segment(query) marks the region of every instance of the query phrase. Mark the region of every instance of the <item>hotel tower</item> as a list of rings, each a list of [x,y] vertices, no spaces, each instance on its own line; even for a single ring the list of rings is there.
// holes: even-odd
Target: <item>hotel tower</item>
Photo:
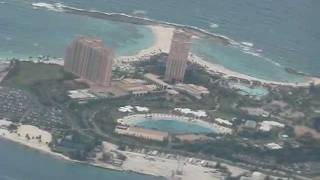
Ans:
[[[192,35],[183,31],[179,30],[175,30],[172,40],[170,50],[167,61],[166,66],[165,76],[165,80],[169,82],[177,82],[175,81],[181,82],[183,81],[185,73],[187,66],[187,61],[191,43]]]
[[[64,68],[65,70],[74,74],[78,76],[89,84],[94,86],[103,87],[111,87],[112,70],[113,50],[103,47],[101,40],[93,38],[81,36],[75,39],[67,48],[65,57],[64,62]]]

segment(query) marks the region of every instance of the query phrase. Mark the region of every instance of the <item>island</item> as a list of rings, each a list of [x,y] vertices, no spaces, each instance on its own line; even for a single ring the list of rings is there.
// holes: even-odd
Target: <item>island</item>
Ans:
[[[320,161],[320,87],[318,78],[299,73],[307,78],[305,83],[289,83],[263,80],[234,72],[218,65],[210,63],[190,53],[190,40],[204,33],[189,28],[115,14],[102,14],[98,12],[86,12],[57,4],[49,7],[58,10],[85,15],[143,24],[151,28],[156,37],[154,45],[133,55],[114,57],[113,50],[103,47],[101,39],[84,36],[76,37],[66,49],[66,56],[62,59],[50,59],[41,56],[35,60],[26,61],[15,59],[0,64],[0,137],[8,139],[66,160],[122,171],[130,171],[172,179],[192,180],[197,179],[313,179],[319,176],[318,166]],[[48,8],[49,4],[35,3],[34,6]],[[215,36],[210,37],[216,40],[220,39],[222,43],[228,43]]]

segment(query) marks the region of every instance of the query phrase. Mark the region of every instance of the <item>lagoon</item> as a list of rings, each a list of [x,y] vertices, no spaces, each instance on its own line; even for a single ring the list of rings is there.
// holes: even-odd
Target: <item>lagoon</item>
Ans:
[[[31,56],[46,55],[59,58],[63,57],[67,46],[77,35],[86,35],[101,38],[103,41],[106,47],[113,48],[116,50],[116,56],[133,54],[142,49],[147,48],[153,44],[154,40],[154,36],[152,32],[149,28],[141,26],[104,20],[83,16],[62,13],[62,12],[51,11],[40,8],[35,9],[30,2],[17,0],[19,1],[10,1],[0,4],[0,41],[0,59],[11,58],[27,58]]]

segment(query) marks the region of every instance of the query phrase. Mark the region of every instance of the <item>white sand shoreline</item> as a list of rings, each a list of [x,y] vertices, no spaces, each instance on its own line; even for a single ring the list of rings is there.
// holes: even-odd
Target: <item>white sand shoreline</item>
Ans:
[[[174,158],[174,159],[156,155],[149,155],[145,153],[126,151],[122,151],[114,149],[112,150],[118,151],[125,155],[127,158],[121,167],[115,166],[114,165],[97,160],[91,161],[81,161],[73,160],[68,157],[58,153],[53,152],[48,145],[47,140],[51,142],[51,134],[34,126],[28,125],[18,125],[17,131],[11,132],[7,129],[12,122],[5,120],[0,120],[0,138],[8,140],[49,155],[60,160],[65,160],[70,162],[83,164],[111,170],[115,170],[123,172],[130,172],[139,174],[165,178],[170,179],[172,172],[176,170],[178,164],[178,160]],[[222,176],[214,169],[202,166],[201,163],[204,162],[217,163],[215,162],[186,157],[180,157],[184,162],[184,173],[182,176],[184,180],[192,180],[199,176],[203,180],[217,180]],[[247,170],[231,165],[223,164],[229,168],[234,176],[247,172]],[[39,142],[37,138],[32,138],[38,136],[41,135],[43,141]],[[30,139],[26,139],[26,134],[30,134]],[[188,162],[191,160],[195,162]]]
[[[59,160],[63,160],[68,161],[74,163],[78,163],[86,165],[88,165],[100,168],[119,171],[126,172],[139,173],[137,174],[149,175],[153,176],[160,177],[160,175],[156,173],[144,172],[131,170],[134,168],[122,168],[111,165],[105,163],[91,162],[74,160],[62,154],[58,153],[52,151],[48,145],[48,144],[44,143],[40,143],[35,140],[27,140],[24,136],[20,136],[15,132],[11,132],[6,129],[1,127],[4,123],[2,122],[6,122],[4,120],[0,120],[0,139],[11,141],[11,142],[19,144],[23,146],[51,156],[58,159]],[[11,121],[6,121],[9,122]]]
[[[227,78],[233,77],[250,81],[257,81],[267,85],[275,85],[297,87],[306,87],[310,86],[310,83],[314,83],[316,85],[320,85],[320,78],[316,77],[311,77],[305,76],[305,82],[287,82],[267,80],[251,76],[237,72],[227,68],[220,64],[216,64],[208,61],[194,54],[190,53],[189,56],[189,62],[200,65],[206,69],[210,73],[220,74],[222,77]],[[154,35],[155,39],[153,45],[136,53],[132,55],[120,56],[115,58],[114,61],[115,64],[124,64],[132,62],[143,61],[148,59],[152,56],[163,52],[168,53],[170,49],[171,41],[175,28],[171,27],[164,26],[158,25],[149,25],[145,26],[151,29]],[[46,61],[42,61],[40,62],[51,64],[63,65],[63,58],[58,58]],[[21,59],[25,61],[30,61],[30,59]],[[197,39],[197,36],[192,37]],[[38,62],[36,59],[34,62]]]
[[[154,35],[155,39],[153,45],[146,49],[140,51],[133,55],[123,56],[118,57],[113,60],[117,63],[118,62],[133,62],[147,59],[153,55],[160,54],[158,53],[164,52],[168,53],[170,48],[172,35],[173,37],[174,28],[168,27],[158,26],[154,26],[148,25],[150,26],[146,26],[151,29]]]
[[[61,154],[53,152],[50,148],[48,144],[49,143],[51,142],[51,135],[48,133],[37,128],[37,127],[29,125],[22,125],[18,127],[18,131],[16,132],[11,132],[5,128],[1,128],[2,125],[6,122],[5,120],[0,120],[0,138],[2,138],[19,144],[30,148],[33,149],[37,150],[46,154],[52,155],[57,158],[60,159],[68,160],[72,161],[70,158]],[[27,140],[27,139],[24,134],[29,134],[30,138],[32,138],[32,136],[36,136],[41,135],[42,137],[42,142],[39,142],[38,139],[33,139]],[[31,134],[36,134],[34,133],[38,133],[38,135],[33,135]],[[50,141],[47,144],[46,141]],[[11,121],[7,121],[8,122],[10,122]],[[46,137],[50,136],[49,137],[49,138]]]
[[[235,77],[236,78],[243,79],[251,81],[258,81],[265,84],[274,85],[290,86],[299,87],[306,87],[310,85],[310,83],[315,83],[316,85],[320,84],[320,78],[312,77],[305,77],[306,81],[307,82],[282,82],[278,81],[266,80],[254,77],[237,72],[224,67],[224,66],[218,64],[214,64],[202,59],[200,57],[190,53],[189,57],[189,61],[192,63],[198,64],[203,67],[209,72],[212,71],[217,73],[221,73],[225,78]]]
[[[289,86],[298,87],[306,87],[310,85],[311,82],[319,86],[320,82],[320,78],[314,77],[305,77],[306,81],[304,82],[286,82],[267,80],[254,77],[237,72],[229,69],[219,64],[215,64],[205,60],[200,57],[190,53],[189,58],[189,62],[197,64],[205,68],[209,73],[213,72],[221,74],[225,78],[234,77],[251,81],[258,81],[264,84],[273,85]],[[152,46],[133,55],[127,56],[121,56],[115,59],[115,62],[129,62],[142,61],[147,59],[151,56],[163,52],[168,53],[170,49],[171,41],[173,33],[175,29],[171,27],[166,27],[158,25],[150,25],[146,27],[150,27],[155,37],[155,41]],[[196,38],[198,37],[193,37]]]

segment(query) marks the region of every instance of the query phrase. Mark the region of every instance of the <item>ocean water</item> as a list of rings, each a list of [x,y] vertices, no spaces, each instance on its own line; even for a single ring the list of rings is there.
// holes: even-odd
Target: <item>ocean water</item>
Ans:
[[[153,129],[165,132],[182,134],[185,133],[211,133],[215,132],[211,129],[199,124],[195,123],[178,121],[177,120],[165,119],[154,120],[150,119],[142,119],[144,120],[140,120],[132,124],[138,127],[141,127],[149,129]]]
[[[192,49],[193,53],[204,59],[208,61],[216,64],[220,64],[229,69],[247,75],[266,80],[286,82],[303,82],[304,78],[298,75],[290,74],[286,71],[285,72],[285,67],[276,62],[273,62],[269,59],[255,55],[250,54],[250,52],[244,52],[238,47],[230,46],[232,47],[227,47],[223,45],[215,43],[209,40],[200,38],[193,40]]]
[[[94,9],[109,12],[120,12],[134,15],[137,10],[145,12],[139,15],[159,20],[198,27],[208,31],[226,36],[238,42],[247,42],[254,50],[258,50],[264,56],[279,64],[297,69],[305,72],[319,75],[320,61],[318,54],[320,46],[320,23],[317,21],[320,16],[320,1],[314,0],[265,0],[261,1],[251,0],[243,0],[239,1],[229,0],[174,0],[129,0],[131,1],[123,0],[93,0],[89,1],[83,0],[58,0],[68,5],[79,7],[86,9]],[[265,61],[262,57],[260,61]]]
[[[17,144],[10,142],[0,138],[0,179],[3,180],[92,180],[139,180],[159,180],[163,178],[154,177],[136,174],[135,173],[123,172],[108,170],[66,161],[57,159],[48,155],[44,154]]]
[[[130,54],[150,46],[154,40],[151,31],[144,27],[101,20],[92,18],[33,8],[31,4],[35,2],[59,2],[71,6],[87,9],[91,9],[107,12],[115,12],[141,16],[164,21],[198,27],[208,31],[226,36],[238,43],[231,47],[220,46],[205,39],[194,40],[192,51],[208,60],[239,72],[264,79],[286,81],[302,81],[301,77],[290,75],[284,71],[284,67],[290,67],[303,72],[315,75],[320,75],[320,61],[319,57],[320,41],[320,24],[318,19],[320,15],[320,0],[265,0],[261,1],[253,0],[173,0],[68,0],[0,0],[0,59],[18,57],[25,58],[30,56],[45,55],[63,57],[65,46],[78,34],[85,34],[102,38],[107,46],[115,48],[117,55]],[[15,179],[19,180],[94,179],[142,179],[154,179],[150,177],[104,170],[57,160],[51,157],[0,139],[0,179],[9,180]]]
[[[62,57],[67,43],[77,34],[86,34],[101,37],[108,46],[116,49],[118,55],[131,54],[148,46],[153,43],[153,36],[149,29],[137,26],[100,20],[86,17],[45,10],[36,10],[30,5],[34,2],[44,2],[51,3],[58,2],[72,7],[109,12],[124,13],[164,21],[198,27],[210,32],[228,37],[236,42],[232,47],[223,47],[204,39],[196,40],[193,44],[193,52],[211,62],[218,63],[226,67],[244,74],[268,80],[299,82],[305,79],[285,72],[285,67],[290,67],[303,72],[315,75],[320,75],[320,63],[318,52],[320,45],[320,23],[316,20],[319,15],[320,1],[308,0],[285,0],[281,1],[271,0],[258,1],[252,0],[233,1],[207,0],[200,1],[194,0],[178,0],[174,1],[168,0],[102,0],[3,0],[0,4],[0,51],[0,57],[16,57],[35,56],[41,54]]]
[[[78,35],[87,35],[101,38],[107,47],[115,48],[116,52],[116,55],[130,54],[148,47],[152,45],[154,40],[153,35],[151,30],[142,26],[138,26],[130,24],[118,23],[82,16],[67,14],[41,9],[33,9],[31,1],[17,0],[11,0],[9,1],[3,1],[0,5],[0,58],[13,58],[11,57],[27,58],[31,56],[48,55],[58,57],[63,57],[67,45]]]

